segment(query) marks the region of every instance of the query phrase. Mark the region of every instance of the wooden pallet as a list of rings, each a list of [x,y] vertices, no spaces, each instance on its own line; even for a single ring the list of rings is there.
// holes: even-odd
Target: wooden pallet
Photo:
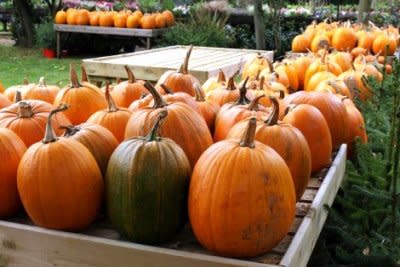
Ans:
[[[165,71],[172,70],[177,70],[183,62],[187,50],[187,46],[172,46],[168,47],[112,56],[83,60],[83,64],[86,68],[90,80],[100,80],[116,78],[128,78],[124,69],[124,65],[131,67],[136,77],[143,80],[156,81]],[[261,53],[272,62],[273,58],[273,52],[260,50],[237,49],[205,47],[194,47],[192,53],[189,63],[189,71],[202,82],[206,80],[210,77],[216,76],[221,68],[227,75],[231,75],[244,65],[244,63],[255,56],[257,52]]]
[[[33,226],[27,218],[17,218],[10,221],[0,221],[0,266],[28,266],[32,267],[61,266],[70,267],[77,266],[81,267],[86,266],[106,267],[113,266],[172,266],[176,267],[185,266],[228,266],[301,267],[306,266],[328,213],[324,206],[332,204],[344,176],[346,159],[346,145],[342,145],[330,167],[311,179],[307,189],[301,200],[297,204],[296,218],[287,236],[270,252],[260,257],[249,259],[234,259],[215,256],[206,251],[200,246],[187,226],[173,242],[160,246],[150,246],[137,244],[122,240],[118,233],[112,229],[106,221],[100,220],[89,229],[81,233],[73,233],[49,230]]]

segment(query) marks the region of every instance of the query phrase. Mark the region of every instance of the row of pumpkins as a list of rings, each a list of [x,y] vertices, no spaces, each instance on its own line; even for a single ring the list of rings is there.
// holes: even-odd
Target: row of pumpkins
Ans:
[[[358,55],[360,54],[367,55],[371,53],[375,55],[384,55],[386,50],[386,46],[388,46],[387,54],[390,56],[394,54],[398,45],[399,35],[398,29],[390,25],[385,28],[378,28],[372,23],[368,28],[361,24],[354,24],[333,22],[329,24],[325,22],[322,22],[318,24],[314,23],[308,26],[302,34],[296,36],[292,41],[292,51],[294,52],[301,53],[311,51],[315,53],[324,48],[331,48],[340,51],[347,51]]]
[[[166,72],[155,85],[135,78],[131,70],[127,67],[128,80],[99,89],[88,82],[84,70],[81,83],[71,66],[71,84],[63,89],[47,85],[42,78],[39,83],[10,87],[0,97],[0,156],[0,218],[10,217],[18,211],[21,202],[28,215],[36,225],[48,228],[74,231],[83,229],[94,221],[101,208],[104,195],[107,214],[115,228],[124,236],[135,242],[150,244],[166,242],[175,236],[189,218],[195,236],[204,247],[219,255],[234,257],[251,257],[265,253],[279,243],[287,233],[295,217],[296,200],[300,199],[312,174],[330,165],[332,153],[343,143],[351,145],[356,136],[367,142],[363,118],[349,96],[344,96],[331,91],[328,83],[326,91],[300,91],[286,94],[304,86],[298,77],[296,87],[289,67],[297,60],[283,63],[291,85],[286,85],[276,79],[277,73],[282,80],[283,73],[269,64],[270,72],[263,70],[263,77],[258,70],[266,60],[258,56],[244,67],[244,80],[237,82],[236,73],[227,79],[223,72],[201,85],[197,79],[188,72],[188,62],[193,47],[190,47],[180,70]],[[309,65],[308,70],[320,59],[314,59]]]
[[[91,12],[85,9],[76,9],[70,8],[65,11],[63,10],[58,11],[55,16],[54,21],[57,24],[83,25],[124,28],[139,28],[148,29],[163,28],[173,26],[175,23],[175,19],[173,13],[169,10],[164,10],[163,12],[151,13],[153,14],[147,13],[143,14],[139,9],[133,12],[129,10],[115,11],[93,11]]]

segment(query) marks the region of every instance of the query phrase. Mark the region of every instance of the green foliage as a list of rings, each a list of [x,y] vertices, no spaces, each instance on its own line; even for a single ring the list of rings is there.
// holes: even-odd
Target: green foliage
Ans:
[[[398,200],[399,192],[398,166],[400,149],[400,107],[399,103],[400,93],[400,63],[396,60],[393,66],[393,75],[387,75],[383,84],[371,80],[367,81],[374,92],[374,97],[368,102],[357,101],[358,106],[364,116],[366,124],[369,141],[364,145],[357,143],[355,156],[347,162],[345,180],[333,206],[330,210],[329,216],[310,262],[309,266],[399,266],[395,263],[400,259],[400,241],[399,237],[400,229],[399,217],[400,213]]]
[[[41,48],[48,48],[55,49],[56,45],[56,38],[55,33],[53,28],[53,24],[52,20],[49,19],[37,25],[36,30],[36,35],[35,33],[36,39],[36,45]]]
[[[173,28],[166,32],[160,40],[160,45],[164,46],[175,45],[187,45],[192,44],[198,46],[229,47],[233,42],[233,38],[227,31],[225,27],[226,23],[228,17],[224,14],[209,11],[200,9],[191,14],[189,21],[186,23],[177,23]]]
[[[157,0],[138,0],[138,5],[139,5],[141,10],[146,13],[150,13],[155,12],[160,10],[160,2]]]

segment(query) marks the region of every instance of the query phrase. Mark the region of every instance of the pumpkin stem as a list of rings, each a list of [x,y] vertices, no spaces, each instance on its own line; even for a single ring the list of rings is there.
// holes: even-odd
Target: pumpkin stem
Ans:
[[[105,97],[108,104],[108,112],[115,112],[119,110],[114,101],[110,93],[110,85],[109,81],[106,81]]]
[[[275,96],[269,96],[269,98],[271,101],[273,105],[273,109],[271,114],[265,122],[268,126],[272,126],[277,124],[279,115],[279,105],[278,101]]]
[[[271,61],[267,58],[266,60],[269,68],[270,72],[274,72],[274,67]]]
[[[57,141],[58,138],[57,137],[52,126],[52,119],[55,114],[62,111],[65,111],[69,106],[65,104],[60,104],[59,106],[51,111],[47,119],[45,134],[45,136],[43,140],[41,141],[45,144],[46,144]]]
[[[71,62],[70,67],[70,77],[71,83],[73,88],[79,88],[80,86],[77,75],[74,65]]]
[[[62,129],[66,130],[65,131],[63,136],[66,137],[70,137],[74,135],[81,130],[81,128],[77,126],[71,125],[67,125],[69,126],[61,126],[58,128]]]
[[[84,82],[88,82],[88,78],[86,70],[84,66],[82,64],[81,67],[81,73],[82,73],[81,77],[81,81]]]
[[[297,106],[296,104],[289,104],[286,108],[284,112],[284,114],[285,116]]]
[[[17,90],[15,95],[14,102],[17,103],[21,101],[22,99],[22,95],[20,90]]]
[[[283,90],[279,90],[279,99],[284,99],[285,97],[285,91]]]
[[[258,108],[258,103],[261,98],[265,97],[265,95],[260,95],[256,97],[250,102],[250,103],[248,107],[248,110],[257,110]]]
[[[29,83],[29,81],[27,77],[24,77],[23,81],[23,85],[28,85]]]
[[[169,87],[162,83],[161,85],[160,85],[165,92],[165,93],[173,95],[174,94],[174,90],[173,92],[172,89],[169,88]]]
[[[226,80],[226,78],[224,72],[223,73],[222,69],[220,69],[218,75],[217,82],[220,83],[225,82]]]
[[[240,141],[239,145],[242,147],[256,148],[255,147],[254,140],[256,131],[257,123],[256,118],[252,117],[249,121],[248,126],[243,135]]]
[[[193,45],[190,45],[188,49],[183,63],[180,68],[179,73],[184,74],[188,74],[188,68],[189,60],[193,47]]]
[[[136,81],[136,79],[132,71],[129,67],[125,65],[124,67],[127,73],[128,77],[129,84],[130,83],[135,83]]]
[[[264,90],[265,82],[265,76],[261,76],[259,83],[259,90],[263,91]]]
[[[46,87],[45,78],[44,77],[40,77],[38,84],[39,87]]]
[[[159,131],[164,120],[167,116],[168,115],[168,111],[165,109],[163,109],[159,114],[159,115],[155,123],[149,133],[146,137],[146,139],[148,142],[155,141],[159,139]]]
[[[17,113],[19,118],[30,118],[32,117],[34,113],[33,114],[32,106],[27,102],[23,101],[19,101],[18,104],[18,109]]]
[[[196,86],[194,87],[195,91],[195,98],[196,102],[204,102],[205,100],[205,96],[204,92],[201,88],[200,86]]]
[[[121,79],[122,78],[118,77],[116,79],[116,84],[117,84],[121,83]]]
[[[235,90],[236,88],[234,81],[234,76],[233,76],[228,79],[227,88],[229,90]]]
[[[247,86],[246,86],[249,79],[249,77],[247,77],[243,83],[240,89],[239,88],[240,95],[238,101],[234,104],[237,105],[244,105],[249,103],[251,101],[247,98],[246,93],[247,95]]]
[[[145,88],[150,92],[153,97],[154,101],[154,105],[153,108],[160,108],[168,105],[161,95],[160,94],[154,87],[153,85],[146,81],[144,84]]]

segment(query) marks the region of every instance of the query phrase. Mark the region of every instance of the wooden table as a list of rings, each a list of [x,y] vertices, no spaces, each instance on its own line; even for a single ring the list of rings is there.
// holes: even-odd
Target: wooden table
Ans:
[[[151,38],[157,37],[162,35],[169,28],[157,29],[147,29],[125,28],[105,27],[93,26],[69,25],[65,24],[54,24],[54,29],[57,35],[57,57],[60,58],[61,44],[61,33],[82,33],[89,34],[112,35],[117,36],[140,37],[146,39],[146,48],[149,49],[151,48]]]
[[[78,267],[141,266],[161,266],[186,267],[195,266],[218,267],[231,266],[276,267],[305,267],[308,261],[327,217],[328,211],[324,206],[331,206],[343,179],[346,163],[346,145],[342,145],[335,155],[331,167],[312,177],[302,198],[297,204],[295,220],[287,236],[271,251],[257,258],[243,259],[235,259],[216,256],[203,249],[194,237],[188,225],[172,242],[158,246],[141,245],[123,240],[116,231],[112,229],[106,221],[100,220],[82,233],[71,233],[44,229],[33,225],[25,216],[6,221],[0,221],[0,266],[27,266],[34,267],[53,266]]]
[[[124,67],[125,65],[129,66],[133,71],[136,78],[151,81],[157,81],[165,71],[178,69],[183,62],[188,46],[172,46],[162,48],[124,54],[83,60],[83,64],[85,67],[90,80],[99,81],[107,79],[128,78]],[[210,77],[216,76],[220,69],[224,71],[227,76],[231,75],[243,66],[246,61],[254,57],[258,51],[272,62],[273,58],[273,53],[272,51],[207,47],[200,47],[194,46],[189,62],[189,71],[202,82],[206,81]]]

